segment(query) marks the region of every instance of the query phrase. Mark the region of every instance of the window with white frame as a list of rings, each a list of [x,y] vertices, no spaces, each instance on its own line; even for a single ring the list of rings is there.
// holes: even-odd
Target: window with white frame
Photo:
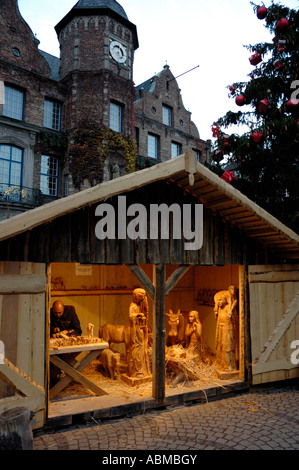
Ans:
[[[59,166],[59,162],[58,158],[51,156],[41,155],[41,165],[40,184],[40,188],[41,192],[45,195],[52,196],[58,196],[58,186]]]
[[[48,99],[45,99],[44,104],[44,121],[43,123],[44,127],[59,131],[61,130],[61,111],[62,107],[61,104],[56,101]]]
[[[25,92],[17,88],[11,86],[5,85],[4,88],[4,99],[3,110],[2,112],[4,116],[20,120],[24,120],[24,114]]]
[[[172,142],[171,145],[171,158],[174,158],[182,154],[182,148],[181,144],[174,142]]]
[[[114,102],[110,102],[110,118],[109,125],[110,129],[116,132],[121,133],[122,133],[123,129],[123,106],[119,104]]]
[[[171,127],[172,125],[172,108],[166,105],[163,105],[162,108],[162,120],[163,124],[164,124]]]
[[[155,159],[159,159],[159,137],[155,135],[151,134],[148,134],[148,157],[154,158]]]

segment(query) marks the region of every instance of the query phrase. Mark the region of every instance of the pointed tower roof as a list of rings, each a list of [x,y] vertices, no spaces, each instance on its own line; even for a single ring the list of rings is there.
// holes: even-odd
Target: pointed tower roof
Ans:
[[[67,24],[74,18],[78,16],[83,16],[93,14],[107,15],[114,18],[121,23],[127,26],[131,30],[133,34],[134,44],[135,49],[139,48],[136,26],[130,22],[126,13],[122,6],[115,0],[79,0],[66,16],[57,24],[55,29],[58,36],[60,32],[64,27]]]
[[[74,9],[84,9],[82,8],[91,9],[99,9],[97,8],[105,9],[109,9],[113,11],[127,20],[128,20],[128,18],[124,9],[123,8],[117,1],[113,0],[79,0],[77,4],[74,7]]]

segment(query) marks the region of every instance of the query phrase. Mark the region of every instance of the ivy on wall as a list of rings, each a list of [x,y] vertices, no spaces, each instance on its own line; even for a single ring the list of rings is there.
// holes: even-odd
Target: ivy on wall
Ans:
[[[113,131],[105,127],[99,127],[96,123],[90,122],[84,122],[78,128],[74,130],[72,140],[69,146],[68,152],[69,168],[75,188],[79,190],[85,179],[92,186],[102,181],[104,162],[110,156],[116,155],[124,157],[126,173],[134,172],[136,167],[136,159],[137,149],[136,140],[130,136],[126,136]]]
[[[63,133],[58,133],[44,130],[39,133],[37,143],[35,147],[35,150],[41,153],[46,153],[51,150],[51,151],[55,151],[63,154],[66,152],[68,145],[68,140],[67,136]]]

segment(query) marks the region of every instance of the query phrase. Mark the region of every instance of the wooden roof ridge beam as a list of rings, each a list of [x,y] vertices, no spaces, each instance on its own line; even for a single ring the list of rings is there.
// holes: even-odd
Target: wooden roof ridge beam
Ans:
[[[285,235],[289,240],[298,244],[299,246],[299,236],[292,230],[281,222],[279,220],[239,191],[203,165],[196,160],[197,170],[200,174],[202,178],[206,179],[209,183],[220,189],[223,193],[241,205],[248,210],[257,214],[260,219],[276,231],[277,231]]]

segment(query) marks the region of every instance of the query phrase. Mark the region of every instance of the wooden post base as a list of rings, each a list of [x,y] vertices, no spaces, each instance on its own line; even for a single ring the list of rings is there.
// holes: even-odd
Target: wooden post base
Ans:
[[[217,374],[219,379],[223,380],[234,379],[239,377],[239,372],[238,370],[232,371],[217,370]]]
[[[31,424],[31,420],[32,414],[30,409],[23,407],[19,407],[5,411],[0,417],[0,450],[33,450],[33,436]]]
[[[142,385],[143,384],[148,383],[152,381],[152,375],[148,376],[138,377],[131,377],[126,374],[122,374],[121,377],[122,380],[127,384],[133,387],[136,386]]]

